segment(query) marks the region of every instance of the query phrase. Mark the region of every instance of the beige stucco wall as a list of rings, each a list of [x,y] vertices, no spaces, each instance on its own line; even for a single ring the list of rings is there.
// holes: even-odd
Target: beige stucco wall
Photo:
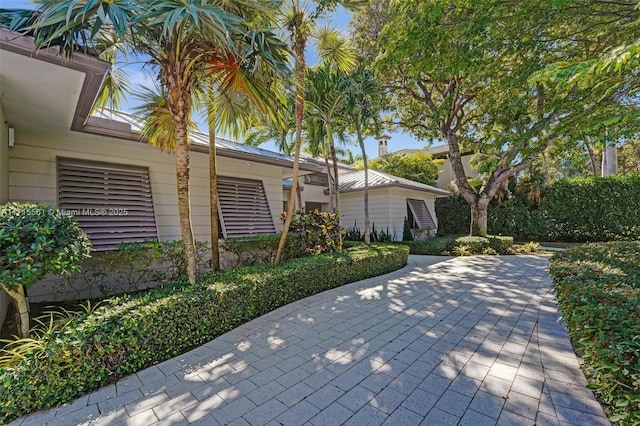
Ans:
[[[448,159],[444,159],[444,163],[437,168],[441,171],[436,182],[436,187],[447,190],[450,190],[450,185],[454,178],[454,174],[452,169],[450,160]],[[472,155],[466,155],[462,157],[463,168],[467,177],[476,178],[479,176],[475,169],[471,167],[470,162]]]
[[[369,214],[371,223],[375,225],[377,231],[388,230],[397,241],[402,239],[404,220],[407,214],[407,199],[409,198],[425,200],[429,211],[437,224],[434,207],[435,197],[425,192],[393,187],[391,188],[374,189],[369,191]],[[364,229],[364,208],[363,191],[340,194],[341,208],[341,225],[346,228],[353,227],[355,222],[362,233]]]
[[[3,106],[0,100],[0,204],[4,204],[8,201],[9,187],[9,166],[8,130],[8,126],[5,122],[5,115]],[[9,296],[2,290],[0,290],[0,328],[5,320],[9,303]]]
[[[16,144],[9,152],[9,199],[13,201],[27,201],[57,205],[56,156],[132,165],[149,167],[158,232],[160,240],[171,240],[180,239],[175,170],[175,157],[145,144],[74,132],[69,132],[58,134],[21,129]],[[284,171],[282,167],[218,156],[218,167],[219,175],[259,180],[263,183],[276,229],[281,230],[282,225],[280,219],[283,198],[282,181]],[[192,152],[190,182],[193,231],[197,240],[210,240],[208,154]],[[65,298],[64,294],[52,295],[50,290],[36,284],[30,291],[30,300],[34,302]]]

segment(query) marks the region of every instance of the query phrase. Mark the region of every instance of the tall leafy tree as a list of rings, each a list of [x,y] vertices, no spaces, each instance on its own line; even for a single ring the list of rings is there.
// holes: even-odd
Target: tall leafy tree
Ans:
[[[617,99],[603,87],[591,87],[586,91],[575,85],[552,86],[535,77],[537,72],[563,58],[582,58],[591,49],[601,49],[603,45],[599,34],[604,32],[609,36],[614,33],[597,19],[585,15],[586,23],[566,19],[563,25],[548,25],[560,11],[570,17],[571,2],[508,2],[459,0],[455,1],[435,0],[424,1],[410,0],[401,2],[391,2],[379,39],[375,68],[389,95],[388,100],[397,110],[396,122],[420,138],[440,138],[448,142],[450,158],[458,190],[471,207],[472,216],[470,233],[483,236],[487,230],[487,209],[489,202],[509,178],[524,170],[553,144],[570,143],[578,131],[584,131],[584,121],[600,122],[621,106]],[[487,176],[480,188],[473,187],[465,175],[460,153],[464,150],[482,153]]]
[[[189,179],[189,145],[188,126],[192,109],[192,96],[194,88],[203,77],[210,62],[218,60],[222,51],[234,51],[234,42],[255,30],[253,24],[264,20],[250,18],[260,16],[275,16],[276,12],[271,3],[258,0],[211,1],[205,0],[191,0],[183,2],[144,0],[131,1],[123,0],[92,0],[80,3],[73,0],[42,0],[35,11],[20,11],[4,15],[1,22],[12,30],[24,31],[35,37],[37,47],[52,45],[60,46],[61,54],[70,57],[77,51],[91,51],[98,47],[97,40],[104,40],[104,34],[113,34],[113,39],[120,42],[118,47],[131,53],[143,55],[157,75],[159,81],[167,93],[167,107],[174,127],[178,205],[180,220],[181,238],[183,242],[189,282],[195,283],[197,279],[197,258],[191,221]],[[273,38],[269,31],[262,31],[263,38],[258,37],[258,42],[269,43]]]

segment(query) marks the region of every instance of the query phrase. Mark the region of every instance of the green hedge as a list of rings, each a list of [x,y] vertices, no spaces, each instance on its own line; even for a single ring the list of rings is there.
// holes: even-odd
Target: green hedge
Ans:
[[[0,370],[0,423],[42,408],[52,407],[71,400],[134,372],[180,354],[271,310],[316,293],[348,283],[397,270],[407,264],[408,248],[396,245],[375,245],[370,247],[358,246],[340,253],[327,254],[287,261],[279,268],[260,266],[247,267],[205,276],[202,282],[194,286],[176,284],[135,295],[111,299],[94,311],[75,318],[63,330],[40,342],[41,347],[14,366]]]
[[[589,387],[595,391],[601,401],[606,403],[611,414],[610,421],[622,425],[640,425],[640,242],[612,242],[585,245],[553,256],[550,268],[556,294],[577,353],[584,361],[584,368],[590,383]]]
[[[583,178],[563,179],[553,184],[539,205],[516,193],[509,199],[501,203],[493,203],[489,206],[488,217],[488,233],[495,235],[510,235],[520,240],[585,242],[640,239],[640,174],[632,175],[617,175],[604,178]],[[437,198],[435,204],[439,227],[438,231],[439,235],[469,233],[470,211],[468,204],[459,196],[445,198]]]
[[[398,244],[409,246],[410,250],[410,254],[423,255],[444,255],[467,254],[494,254],[498,253],[502,254],[507,253],[513,244],[513,237],[495,236],[477,237],[454,235],[446,235],[448,236],[436,237],[425,240],[404,241]],[[490,247],[494,252],[487,251]],[[464,246],[463,250],[457,249]]]

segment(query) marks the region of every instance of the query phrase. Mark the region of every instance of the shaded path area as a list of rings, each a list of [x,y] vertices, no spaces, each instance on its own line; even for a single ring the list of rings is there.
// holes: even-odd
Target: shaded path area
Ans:
[[[186,354],[147,369],[57,409],[38,412],[16,421],[15,425],[125,424],[142,425],[222,424],[279,425],[369,425],[386,424],[409,425],[609,425],[605,415],[586,384],[568,338],[546,274],[548,256],[486,256],[459,258],[410,257],[409,265],[400,271],[333,289],[286,306],[246,324]]]

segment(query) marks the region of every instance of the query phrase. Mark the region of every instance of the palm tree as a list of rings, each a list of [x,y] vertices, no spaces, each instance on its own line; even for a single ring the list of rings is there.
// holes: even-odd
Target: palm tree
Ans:
[[[293,214],[295,200],[298,184],[300,152],[302,137],[305,97],[305,83],[306,65],[305,54],[307,42],[315,22],[324,11],[334,8],[339,4],[349,9],[365,5],[369,1],[359,0],[316,0],[315,5],[317,6],[313,14],[308,14],[300,0],[290,0],[290,4],[284,16],[284,25],[289,32],[291,46],[295,63],[294,68],[295,102],[295,122],[294,161],[291,193],[282,233],[274,261],[274,266],[278,266],[281,260]]]
[[[345,120],[352,128],[356,135],[357,142],[360,147],[364,169],[364,214],[365,220],[364,239],[366,244],[370,244],[370,225],[368,192],[369,188],[368,181],[368,160],[364,143],[363,133],[368,132],[373,135],[378,134],[380,130],[379,120],[379,114],[381,107],[381,102],[382,94],[380,88],[375,82],[371,73],[363,69],[359,69],[348,76],[346,83],[346,97]]]
[[[197,257],[191,221],[189,181],[189,140],[188,131],[194,88],[204,75],[208,62],[217,60],[221,52],[228,51],[233,52],[236,36],[250,34],[254,31],[254,23],[265,22],[263,17],[274,16],[276,11],[268,4],[257,0],[212,1],[204,0],[191,0],[180,2],[165,0],[110,1],[42,0],[36,11],[23,11],[3,20],[11,30],[24,32],[34,36],[36,45],[40,47],[52,45],[60,46],[60,53],[70,58],[76,51],[89,51],[97,47],[96,41],[104,34],[114,34],[113,38],[121,41],[120,49],[145,56],[167,94],[167,107],[173,123],[175,142],[177,189],[181,236],[184,246],[188,280],[192,284],[197,281]]]

